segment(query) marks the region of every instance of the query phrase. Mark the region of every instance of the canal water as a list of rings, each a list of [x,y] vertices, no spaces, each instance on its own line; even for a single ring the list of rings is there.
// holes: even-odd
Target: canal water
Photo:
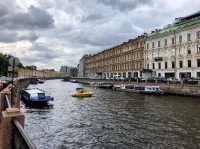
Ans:
[[[111,90],[96,89],[81,85],[82,84],[75,84],[58,80],[50,80],[42,84],[28,86],[41,88],[50,93],[55,99],[53,102],[53,107],[44,109],[32,109],[23,107],[23,110],[26,114],[25,130],[29,133],[30,137],[39,149],[89,149],[129,149],[133,148],[138,149],[195,149],[200,148],[200,98],[183,97],[175,96],[153,96],[111,91]],[[95,96],[90,98],[81,99],[70,97],[77,87],[84,87],[88,88],[94,92]]]

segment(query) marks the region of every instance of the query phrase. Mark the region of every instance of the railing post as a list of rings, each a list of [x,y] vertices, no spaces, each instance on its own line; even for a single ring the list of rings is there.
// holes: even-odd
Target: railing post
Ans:
[[[24,113],[20,112],[19,108],[14,108],[10,107],[5,109],[5,104],[6,98],[5,96],[7,93],[8,97],[12,97],[11,96],[10,92],[6,92],[8,91],[0,93],[0,101],[1,105],[0,109],[1,114],[0,125],[0,149],[11,149],[13,148],[12,144],[13,144],[12,140],[13,141],[14,131],[12,125],[12,121],[15,119],[17,119],[23,127],[24,125]]]

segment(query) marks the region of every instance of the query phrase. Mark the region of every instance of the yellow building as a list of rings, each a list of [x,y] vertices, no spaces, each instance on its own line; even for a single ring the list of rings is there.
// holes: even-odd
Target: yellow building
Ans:
[[[106,79],[111,78],[122,78],[141,77],[141,71],[143,70],[144,66],[143,61],[144,63],[144,52],[145,38],[145,34],[143,35],[138,37],[134,39],[129,40],[129,41],[119,45],[112,48],[107,49],[101,52],[87,58],[85,66],[86,70],[85,69],[86,77],[93,78],[102,78]]]
[[[58,72],[57,72],[54,70],[49,69],[41,70],[35,70],[20,68],[21,69],[17,69],[17,77],[32,77],[47,78],[53,78],[62,77],[62,74]]]

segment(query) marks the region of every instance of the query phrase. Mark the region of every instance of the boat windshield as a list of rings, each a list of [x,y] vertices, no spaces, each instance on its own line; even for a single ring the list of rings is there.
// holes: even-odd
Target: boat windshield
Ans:
[[[44,99],[45,97],[45,93],[38,93],[38,98],[40,99]]]

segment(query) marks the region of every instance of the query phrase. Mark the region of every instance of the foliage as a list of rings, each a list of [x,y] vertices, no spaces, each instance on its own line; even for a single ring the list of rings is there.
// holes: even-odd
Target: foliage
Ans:
[[[8,60],[7,56],[0,53],[0,76],[7,76],[8,66],[9,62],[8,64]]]

